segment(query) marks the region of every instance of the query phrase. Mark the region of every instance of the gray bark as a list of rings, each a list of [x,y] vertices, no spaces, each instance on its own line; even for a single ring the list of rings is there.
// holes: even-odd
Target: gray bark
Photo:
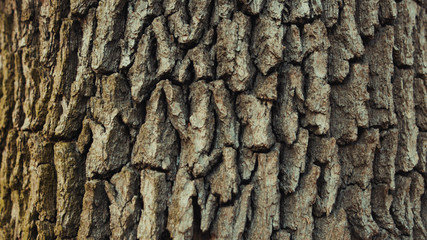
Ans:
[[[427,239],[427,96],[427,2],[422,0],[137,0],[0,0],[0,239],[359,239]]]

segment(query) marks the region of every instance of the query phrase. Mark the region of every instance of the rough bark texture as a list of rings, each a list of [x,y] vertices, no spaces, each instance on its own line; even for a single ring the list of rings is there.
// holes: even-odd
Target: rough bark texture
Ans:
[[[0,0],[0,239],[302,239],[427,239],[427,164],[427,2],[422,0],[62,0]]]

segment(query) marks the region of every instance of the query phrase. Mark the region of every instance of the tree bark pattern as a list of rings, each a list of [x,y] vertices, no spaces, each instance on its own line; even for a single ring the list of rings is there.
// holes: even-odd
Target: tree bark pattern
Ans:
[[[421,0],[148,0],[0,0],[0,239],[427,239],[427,195],[425,191],[427,160],[427,2]]]

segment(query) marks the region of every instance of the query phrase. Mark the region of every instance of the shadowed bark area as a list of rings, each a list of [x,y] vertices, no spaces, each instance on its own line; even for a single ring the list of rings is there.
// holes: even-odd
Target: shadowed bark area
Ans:
[[[423,0],[89,0],[0,0],[0,239],[210,239],[297,240],[316,239],[427,239],[427,83],[427,3]]]

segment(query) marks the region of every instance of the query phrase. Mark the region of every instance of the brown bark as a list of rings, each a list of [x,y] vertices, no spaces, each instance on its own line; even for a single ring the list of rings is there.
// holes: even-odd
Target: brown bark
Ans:
[[[427,239],[427,195],[425,188],[427,177],[427,84],[426,1],[420,0],[146,0],[0,0],[0,224],[0,239],[384,239]]]

